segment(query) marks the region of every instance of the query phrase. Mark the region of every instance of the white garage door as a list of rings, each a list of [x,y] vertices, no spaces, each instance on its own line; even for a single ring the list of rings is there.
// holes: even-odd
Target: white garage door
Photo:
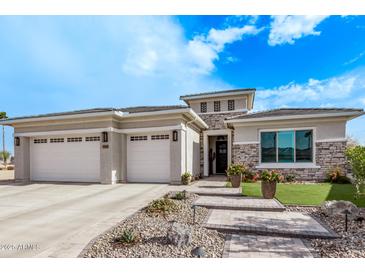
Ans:
[[[127,143],[127,180],[130,182],[170,182],[170,136],[168,132],[164,133],[133,135],[129,135]]]
[[[63,136],[41,137],[36,137],[31,139],[30,152],[30,172],[31,180],[38,181],[57,181],[80,182],[100,182],[100,136],[87,135],[89,136]]]

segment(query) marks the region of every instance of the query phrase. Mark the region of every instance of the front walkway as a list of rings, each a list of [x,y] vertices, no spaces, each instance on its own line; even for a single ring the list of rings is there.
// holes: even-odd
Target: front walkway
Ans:
[[[310,251],[300,238],[314,237],[323,238],[327,238],[336,237],[336,234],[328,230],[313,218],[308,215],[297,212],[286,212],[284,206],[276,200],[240,196],[240,188],[226,188],[225,177],[214,177],[212,178],[206,178],[193,186],[188,190],[202,196],[195,201],[195,205],[207,207],[210,211],[204,225],[206,228],[218,230],[227,234],[224,257],[313,257]]]

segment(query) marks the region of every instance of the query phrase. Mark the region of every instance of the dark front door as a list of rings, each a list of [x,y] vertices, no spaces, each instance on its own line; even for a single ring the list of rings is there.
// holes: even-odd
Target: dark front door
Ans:
[[[227,141],[216,141],[216,173],[220,173],[223,174],[226,172],[227,166]]]

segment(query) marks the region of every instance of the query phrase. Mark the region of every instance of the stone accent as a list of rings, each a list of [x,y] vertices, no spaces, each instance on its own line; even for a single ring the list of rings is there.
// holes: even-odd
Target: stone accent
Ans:
[[[295,176],[297,180],[308,181],[321,181],[325,180],[328,172],[331,168],[339,166],[345,173],[347,170],[347,161],[345,155],[346,141],[339,142],[316,142],[316,165],[321,167],[319,168],[297,168],[289,169],[291,168],[279,169],[284,175],[290,174]],[[244,145],[233,145],[233,163],[243,163],[248,166],[254,171],[258,170],[254,168],[259,164],[259,144],[248,144]]]
[[[235,116],[241,114],[243,114],[243,112],[238,112],[222,113],[216,112],[218,113],[208,113],[210,114],[199,113],[199,116],[206,122],[209,127],[210,130],[215,129],[222,129],[226,128],[224,124],[224,119],[230,117]]]

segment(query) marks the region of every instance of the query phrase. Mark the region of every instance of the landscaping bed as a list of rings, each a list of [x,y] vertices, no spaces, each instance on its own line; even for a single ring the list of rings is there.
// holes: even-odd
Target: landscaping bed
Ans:
[[[328,226],[341,237],[337,239],[307,239],[313,249],[317,252],[320,257],[329,258],[365,258],[365,221],[361,222],[353,221],[348,221],[348,232],[345,231],[345,219],[343,216],[337,217],[331,216],[326,216],[319,207],[288,206],[287,211],[298,211],[306,213],[310,215]]]
[[[151,203],[150,206],[143,209],[96,239],[79,255],[82,257],[113,257],[111,258],[134,257],[159,257],[161,258],[192,257],[191,251],[198,246],[203,247],[205,253],[205,257],[222,257],[224,246],[224,235],[213,230],[204,229],[201,225],[208,213],[207,208],[197,207],[196,210],[195,224],[193,224],[193,214],[192,203],[198,196],[190,193],[186,193],[186,199],[179,200],[170,198],[175,197],[176,193],[169,193],[166,204],[170,206],[172,200],[173,208],[165,213],[155,210],[158,206],[160,201],[164,202],[165,200],[161,199],[156,203]],[[166,236],[169,229],[173,222],[184,224],[191,229],[191,243],[182,247],[178,247],[170,243]],[[127,244],[118,242],[118,239],[126,233],[126,231],[133,231],[136,236],[136,242]],[[152,204],[157,207],[151,207]]]

